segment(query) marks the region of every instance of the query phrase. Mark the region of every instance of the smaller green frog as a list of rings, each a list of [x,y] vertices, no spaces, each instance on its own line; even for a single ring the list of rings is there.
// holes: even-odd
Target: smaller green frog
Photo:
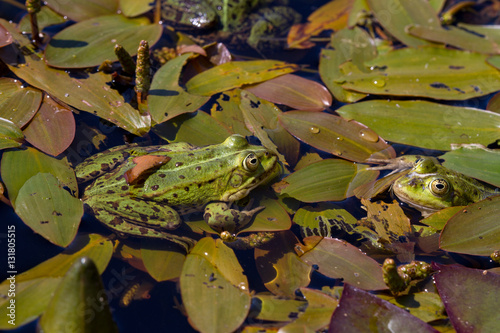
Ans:
[[[399,170],[411,168],[410,170],[402,176],[396,179],[392,185],[392,191],[401,201],[418,210],[425,216],[447,207],[466,205],[476,202],[496,194],[500,194],[499,191],[474,179],[444,167],[433,157],[423,157],[415,155],[408,155],[391,161],[389,164],[379,167],[372,167],[371,170],[391,169],[395,168]]]
[[[291,25],[301,22],[302,16],[289,6],[267,6],[275,0],[231,0],[227,1],[215,0],[162,0],[162,17],[164,21],[179,29],[190,30],[199,29],[197,30],[220,28],[219,38],[233,45],[238,45],[246,43],[257,51],[261,51],[271,49],[281,45]]]
[[[220,233],[225,232],[233,233],[242,229],[262,207],[241,211],[230,207],[232,203],[247,196],[252,189],[271,180],[280,174],[281,168],[276,155],[263,147],[249,144],[242,135],[232,135],[220,144],[203,147],[198,147],[185,143],[175,143],[159,146],[137,147],[122,146],[94,155],[76,167],[76,172],[79,182],[94,181],[85,188],[82,200],[93,213],[97,219],[119,234],[174,240],[169,231],[178,227],[182,221],[182,217],[194,212],[204,212],[204,219],[213,229]]]

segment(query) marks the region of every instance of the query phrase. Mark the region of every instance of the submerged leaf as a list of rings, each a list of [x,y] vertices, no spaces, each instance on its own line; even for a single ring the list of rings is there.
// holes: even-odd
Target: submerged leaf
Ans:
[[[0,118],[0,149],[12,148],[21,146],[24,136],[21,130],[10,121],[4,118]]]

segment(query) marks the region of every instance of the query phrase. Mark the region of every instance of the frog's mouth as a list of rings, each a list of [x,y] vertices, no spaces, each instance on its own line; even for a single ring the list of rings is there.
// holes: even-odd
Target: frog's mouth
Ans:
[[[422,216],[426,217],[427,216],[431,214],[440,210],[439,208],[434,208],[426,206],[416,203],[409,198],[405,193],[398,190],[398,187],[402,185],[394,183],[393,183],[390,188],[391,195],[396,198],[400,201],[417,210],[421,212]]]

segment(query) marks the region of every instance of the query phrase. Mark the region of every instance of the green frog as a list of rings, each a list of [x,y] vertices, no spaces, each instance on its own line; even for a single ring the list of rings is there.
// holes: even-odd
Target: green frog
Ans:
[[[180,29],[207,29],[220,28],[222,32],[218,35],[224,40],[228,40],[233,44],[240,44],[242,40],[258,51],[269,49],[280,43],[280,39],[284,39],[290,27],[301,21],[301,15],[291,8],[284,6],[277,6],[265,7],[276,0],[162,0],[162,19]]]
[[[182,224],[182,217],[193,212],[205,211],[204,219],[213,229],[220,233],[233,233],[243,228],[262,207],[241,211],[230,207],[232,203],[247,196],[252,189],[271,180],[280,174],[281,168],[276,155],[262,146],[250,145],[242,135],[232,135],[220,144],[198,147],[185,143],[173,143],[165,145],[140,147],[121,146],[92,156],[77,166],[76,172],[79,183],[95,180],[85,188],[82,200],[93,213],[97,219],[119,234],[166,239],[176,241],[176,237],[168,233]]]
[[[447,207],[466,205],[479,201],[493,195],[500,194],[498,190],[484,184],[475,179],[471,178],[442,166],[436,158],[432,157],[423,157],[415,155],[409,155],[394,160],[386,166],[370,168],[377,170],[397,167],[401,170],[410,168],[408,172],[396,179],[392,185],[392,191],[401,201],[418,210],[425,216]]]

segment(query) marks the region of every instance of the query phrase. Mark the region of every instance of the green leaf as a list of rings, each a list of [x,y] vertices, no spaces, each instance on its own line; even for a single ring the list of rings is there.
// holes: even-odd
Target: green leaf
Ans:
[[[12,121],[2,118],[0,118],[0,149],[12,148],[21,146],[24,136],[22,132]]]
[[[498,44],[489,38],[458,27],[452,26],[447,26],[446,29],[439,27],[433,27],[418,25],[414,25],[407,29],[410,34],[417,37],[431,41],[449,45],[465,50],[468,50],[474,52],[489,54],[496,54],[500,53],[500,48]]]
[[[75,134],[75,120],[73,114],[70,109],[60,104],[48,96],[46,96],[39,111],[28,125],[23,131],[27,141],[44,152],[53,156],[57,156],[66,150],[73,141]]]
[[[254,255],[257,269],[262,280],[269,291],[276,295],[294,298],[296,290],[301,287],[306,287],[310,282],[311,267],[302,261],[297,255],[294,250],[295,246],[298,241],[294,234],[290,231],[277,232],[274,238],[266,244],[255,249]]]
[[[155,280],[160,282],[163,281],[176,279],[180,277],[182,269],[186,256],[185,252],[172,243],[161,240],[159,241],[149,239],[142,241],[141,251],[141,255],[144,265],[149,273]]]
[[[61,31],[52,38],[45,50],[45,59],[50,66],[62,68],[76,68],[91,67],[99,65],[105,60],[109,60],[113,61],[117,60],[113,47],[117,44],[121,45],[134,56],[141,40],[147,40],[150,46],[153,46],[161,36],[162,30],[161,25],[155,24],[151,24],[147,18],[130,19],[120,15],[110,15],[108,16],[102,16],[77,23]]]
[[[26,181],[39,173],[50,173],[57,178],[58,182],[63,186],[67,186],[72,192],[76,194],[78,189],[75,175],[73,170],[65,162],[46,155],[33,148],[29,148],[22,150],[8,151],[4,152],[1,164],[1,175],[9,194],[9,198],[14,205],[19,191]]]
[[[100,235],[92,234],[90,235],[80,235],[75,240],[66,250],[54,257],[16,276],[16,308],[23,310],[16,313],[16,325],[20,326],[33,320],[37,317],[44,311],[61,280],[73,263],[80,258],[85,257],[91,258],[97,266],[100,273],[104,271],[108,264],[113,252],[113,245],[111,241]],[[10,318],[7,316],[8,310],[6,305],[10,302],[8,298],[0,298],[0,329],[12,329],[12,325],[7,322]],[[0,294],[7,295],[10,287],[10,280],[5,280],[0,285]]]
[[[145,13],[149,11],[154,7],[154,3],[149,0],[119,0],[119,4],[122,14],[128,17],[134,17]]]
[[[366,166],[339,159],[327,159],[313,163],[299,170],[284,178],[283,182],[289,185],[281,190],[281,194],[286,194],[298,200],[305,202],[332,201],[340,201],[353,195],[353,189],[360,185],[357,177],[362,177],[363,182],[368,182],[374,179],[378,174],[376,171],[365,170]]]
[[[344,209],[341,209],[334,205],[328,203],[324,204],[320,203],[315,207],[307,206],[299,209],[295,214],[292,221],[301,228],[301,233],[304,237],[316,235],[316,236],[331,237],[337,231],[341,230],[351,234],[356,231],[357,219]]]
[[[0,59],[4,61],[15,74],[32,85],[47,92],[61,101],[73,107],[96,115],[132,133],[140,136],[148,132],[150,125],[150,115],[140,115],[138,111],[125,101],[124,97],[116,90],[110,87],[112,76],[103,73],[69,72],[55,69],[48,67],[38,54],[23,55],[9,47],[0,48]],[[12,35],[16,37],[16,42],[22,45],[25,44],[29,45],[29,40],[18,33],[12,25],[4,20],[0,19],[0,23],[7,27]]]
[[[364,93],[383,95],[410,96],[417,96],[448,100],[462,100],[485,95],[500,90],[500,72],[486,62],[488,55],[457,50],[433,47],[416,48],[409,48],[398,49],[380,55],[373,60],[364,63],[365,68],[361,69],[350,62],[346,62],[340,66],[341,76],[336,78],[337,83],[342,84],[342,88]],[[478,81],[477,77],[484,78]]]
[[[440,265],[438,273],[434,275],[435,284],[438,291],[445,306],[446,311],[453,326],[457,332],[494,332],[498,330],[498,324],[500,320],[500,313],[498,309],[500,305],[500,275],[488,272],[482,269],[472,269],[463,267],[456,265]]]
[[[42,6],[40,11],[36,14],[38,26],[40,31],[41,31],[45,28],[50,26],[64,23],[68,21],[68,18],[65,18],[64,16],[57,13],[48,6]],[[18,26],[19,30],[25,33],[31,33],[31,28],[30,15],[25,15],[20,21]]]
[[[494,251],[500,249],[500,225],[498,222],[498,216],[500,216],[500,195],[496,196],[490,197],[466,207],[461,211],[453,216],[447,223],[441,233],[440,240],[440,248],[446,251],[486,256],[490,255]]]
[[[373,100],[344,106],[335,111],[347,120],[354,119],[370,127],[386,140],[430,149],[445,150],[451,150],[451,144],[476,143],[487,145],[498,140],[500,133],[500,114],[475,108],[457,107],[424,101],[389,101]]]
[[[406,30],[407,25],[416,24],[439,28],[440,26],[440,21],[432,7],[428,1],[422,0],[409,2],[400,0],[366,0],[377,21],[392,35],[397,39],[408,46],[415,47],[431,44],[426,41],[408,34]]]
[[[377,50],[374,42],[367,32],[358,27],[351,29],[343,29],[333,34],[331,40],[331,44],[335,49],[322,49],[320,56],[319,71],[322,80],[338,101],[346,103],[353,103],[363,98],[367,95],[342,88],[342,84],[335,81],[341,74],[339,66],[347,61],[351,61],[354,65],[363,70],[365,61],[374,59],[377,55]]]
[[[390,159],[395,157],[395,152],[389,145],[372,130],[361,124],[351,121],[347,121],[339,117],[325,113],[313,113],[301,111],[289,111],[279,115],[279,120],[283,127],[294,136],[314,147],[333,154],[343,158],[358,162],[364,162],[370,158]]]
[[[75,262],[66,274],[55,291],[54,295],[42,316],[39,323],[42,331],[49,332],[61,332],[65,331],[78,332],[94,332],[98,331],[113,332],[118,332],[116,325],[113,321],[110,309],[106,298],[103,292],[104,288],[96,266],[90,258],[81,258]]]
[[[252,84],[268,80],[278,76],[293,72],[298,70],[300,66],[275,60],[256,60],[254,61],[235,61],[222,64],[209,69],[193,77],[186,83],[186,87],[189,93],[207,96],[210,96],[216,93],[240,87],[247,84]]]
[[[297,245],[296,250],[302,260],[312,266],[316,264],[318,272],[332,278],[342,278],[344,282],[351,284],[363,289],[370,290],[379,290],[388,289],[383,280],[382,268],[376,261],[365,254],[358,248],[342,240],[334,238],[324,238],[317,236],[312,236],[303,239],[304,245]]]
[[[182,142],[188,142],[197,146],[203,146],[213,144],[218,144],[224,140],[233,133],[215,119],[205,112],[199,111],[193,115],[182,115],[158,125],[154,126],[154,132],[161,137],[169,141]]]
[[[152,81],[148,96],[148,106],[153,120],[158,123],[161,123],[184,113],[193,112],[197,110],[209,100],[209,97],[199,96],[187,93],[183,88],[179,86],[179,79],[183,67],[187,60],[192,54],[186,53],[169,61],[158,70],[155,74]]]
[[[291,320],[289,319],[301,310],[300,309],[307,305],[307,301],[302,301],[291,299],[285,299],[281,297],[273,295],[264,294],[261,294],[254,296],[253,301],[258,300],[258,303],[261,305],[259,313],[256,315],[255,319],[266,321],[266,320],[273,321],[287,322]]]
[[[246,136],[252,135],[252,133],[247,129],[242,111],[240,108],[241,100],[241,89],[235,89],[220,94],[211,109],[211,116],[233,132]]]
[[[438,294],[434,292],[422,291],[396,297],[382,294],[377,294],[378,297],[391,303],[409,312],[409,313],[425,322],[429,322],[441,319],[446,319],[447,317],[445,313],[444,306]]]
[[[97,16],[108,15],[116,13],[118,9],[118,0],[106,0],[108,1],[92,0],[83,1],[77,0],[46,0],[47,5],[57,12],[69,18],[74,21],[81,21],[93,18]]]
[[[2,92],[0,95],[0,117],[4,118],[13,122],[17,127],[21,128],[27,124],[37,111],[42,100],[42,93],[37,89],[29,87],[24,87],[20,81],[13,79],[3,77],[5,78],[0,78],[0,91]]]
[[[208,237],[200,240],[191,251],[186,258],[180,279],[180,286],[183,304],[192,326],[203,332],[233,332],[242,324],[250,308],[250,297],[247,278],[243,273],[234,252],[220,241]]]
[[[500,164],[500,152],[496,150],[487,149],[479,147],[469,146],[471,147],[462,147],[442,155],[440,158],[444,159],[443,166],[454,170],[468,176],[473,177],[498,187],[500,187],[500,168],[498,167]]]
[[[24,222],[35,232],[39,234],[54,244],[64,247],[71,243],[76,235],[80,220],[83,214],[83,204],[79,199],[74,197],[61,187],[61,185],[55,177],[49,173],[39,173],[26,181],[19,191],[14,207],[15,211]]]
[[[466,206],[455,206],[451,207],[448,207],[440,210],[421,220],[419,222],[432,227],[439,231],[443,229],[449,219],[454,215],[464,208]]]

